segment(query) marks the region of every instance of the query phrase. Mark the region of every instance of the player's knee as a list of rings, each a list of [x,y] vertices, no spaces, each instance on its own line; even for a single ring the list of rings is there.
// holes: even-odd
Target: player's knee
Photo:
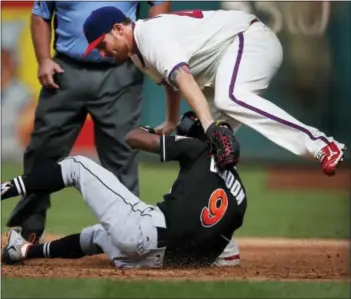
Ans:
[[[135,226],[129,229],[125,226],[120,226],[118,227],[112,227],[109,231],[113,245],[114,245],[125,254],[131,257],[135,257],[143,255],[144,253],[142,249],[143,248],[142,243],[142,237],[140,237],[139,230]]]
[[[90,163],[91,160],[88,158],[84,156],[80,155],[76,155],[74,156],[73,157],[73,158],[76,162],[83,163],[83,164]]]
[[[73,157],[74,162],[80,167],[82,167],[86,169],[90,169],[93,165],[96,165],[96,162],[95,162],[89,158],[86,157],[81,155],[77,155]]]
[[[224,114],[229,111],[232,110],[232,106],[236,104],[227,96],[229,95],[223,95],[221,96],[216,96],[214,102],[215,106],[218,110]]]
[[[232,97],[228,96],[228,93],[223,93],[223,92],[221,93],[217,93],[215,98],[214,101],[215,107],[220,111],[224,113],[233,109],[233,106],[236,106],[236,104]]]
[[[75,155],[77,156],[71,156],[66,158],[59,162],[61,166],[63,178],[66,186],[78,186],[78,182],[80,181],[82,173],[94,167],[95,162],[86,157],[79,155]]]
[[[80,235],[80,245],[83,252],[87,255],[94,255],[102,253],[102,248],[101,250],[100,242],[103,241],[104,235],[108,234],[107,233],[105,229],[103,228],[101,224],[97,224],[83,229]]]
[[[222,99],[216,98],[214,102],[215,106],[218,110],[222,112],[223,111],[229,110],[228,109],[229,104],[226,100]]]
[[[216,94],[216,96],[214,102],[215,106],[219,111],[226,112],[232,112],[236,107],[240,107],[240,102],[245,102],[249,95],[253,92],[243,87],[236,87],[232,92],[228,94],[229,93]]]

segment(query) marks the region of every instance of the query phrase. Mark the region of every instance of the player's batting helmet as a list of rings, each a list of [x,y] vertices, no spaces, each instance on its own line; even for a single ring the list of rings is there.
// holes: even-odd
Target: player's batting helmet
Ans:
[[[182,136],[191,137],[201,139],[207,139],[200,121],[197,117],[195,113],[192,111],[187,111],[189,112],[184,113],[180,119],[177,125],[176,130],[176,134]]]

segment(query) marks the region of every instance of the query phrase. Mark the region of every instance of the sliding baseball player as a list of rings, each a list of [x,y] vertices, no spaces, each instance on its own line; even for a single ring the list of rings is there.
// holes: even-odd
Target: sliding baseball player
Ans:
[[[74,187],[81,193],[86,205],[95,216],[99,224],[83,229],[80,233],[42,244],[32,244],[23,239],[15,229],[10,232],[8,243],[2,251],[2,263],[13,264],[29,259],[40,258],[80,258],[85,256],[106,253],[118,268],[144,268],[206,266],[215,265],[222,266],[237,265],[240,261],[238,246],[231,240],[234,232],[242,225],[246,209],[246,190],[235,168],[229,170],[219,171],[212,156],[209,156],[207,138],[199,121],[193,113],[189,112],[184,115],[177,128],[178,136],[158,136],[151,127],[142,127],[132,130],[127,137],[127,141],[132,147],[160,154],[162,161],[178,161],[180,166],[179,174],[170,191],[156,206],[146,204],[133,194],[110,172],[91,160],[81,156],[69,157],[58,163],[48,161],[36,167],[34,171],[26,175],[19,176],[1,185],[1,199],[5,200],[15,196],[43,192],[51,193],[67,187]]]

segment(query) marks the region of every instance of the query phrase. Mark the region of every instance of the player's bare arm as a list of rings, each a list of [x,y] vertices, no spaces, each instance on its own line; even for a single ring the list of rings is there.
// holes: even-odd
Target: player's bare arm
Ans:
[[[152,6],[149,10],[149,17],[154,17],[160,14],[169,12],[171,9],[171,3],[170,1],[166,1],[166,2],[155,5]]]
[[[155,134],[155,133],[154,129],[148,126],[142,126],[144,127],[139,127],[134,129],[127,134],[126,141],[130,146],[136,149],[145,151],[153,153],[159,153],[160,151],[160,136]]]
[[[179,91],[176,91],[166,82],[163,83],[165,90],[167,104],[166,105],[167,112],[166,110],[166,119],[164,123],[159,126],[155,128],[156,133],[160,135],[167,135],[171,133],[175,130],[179,116],[180,108],[180,95]]]
[[[206,99],[191,73],[188,65],[185,63],[181,64],[177,68],[173,70],[169,77],[169,81],[180,90],[180,92],[185,99],[199,118],[205,132],[208,128],[214,121],[210,111],[210,109]]]
[[[176,125],[177,122],[179,117],[180,105],[180,95],[179,91],[175,91],[169,84],[164,84],[166,96],[167,104],[167,121],[175,125]]]

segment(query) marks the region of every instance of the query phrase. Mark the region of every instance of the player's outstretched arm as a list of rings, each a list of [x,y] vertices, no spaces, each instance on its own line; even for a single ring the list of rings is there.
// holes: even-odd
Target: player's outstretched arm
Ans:
[[[162,84],[164,85],[166,96],[166,102],[167,100],[166,107],[166,121],[154,129],[158,135],[167,135],[171,133],[176,129],[177,123],[179,119],[180,107],[180,95],[179,91],[176,91],[167,83]]]
[[[141,126],[139,127],[134,129],[127,134],[126,141],[131,147],[140,150],[142,150],[153,153],[160,153],[160,136],[155,134],[157,133],[155,131],[152,127],[148,126]]]
[[[214,122],[213,118],[211,114],[209,106],[206,99],[190,71],[188,65],[184,64],[177,67],[179,68],[174,69],[170,75],[169,79],[172,84],[178,88],[179,88],[180,92],[186,100],[196,114],[200,121],[205,131],[207,130],[210,125]]]
[[[227,169],[231,168],[237,164],[240,155],[239,144],[235,137],[231,127],[228,123],[221,121],[214,122],[209,106],[206,99],[191,73],[187,64],[183,64],[172,72],[169,77],[170,82],[179,88],[180,92],[194,111],[199,119],[204,129],[209,140],[209,144],[211,145],[211,152],[214,156],[219,169]]]

